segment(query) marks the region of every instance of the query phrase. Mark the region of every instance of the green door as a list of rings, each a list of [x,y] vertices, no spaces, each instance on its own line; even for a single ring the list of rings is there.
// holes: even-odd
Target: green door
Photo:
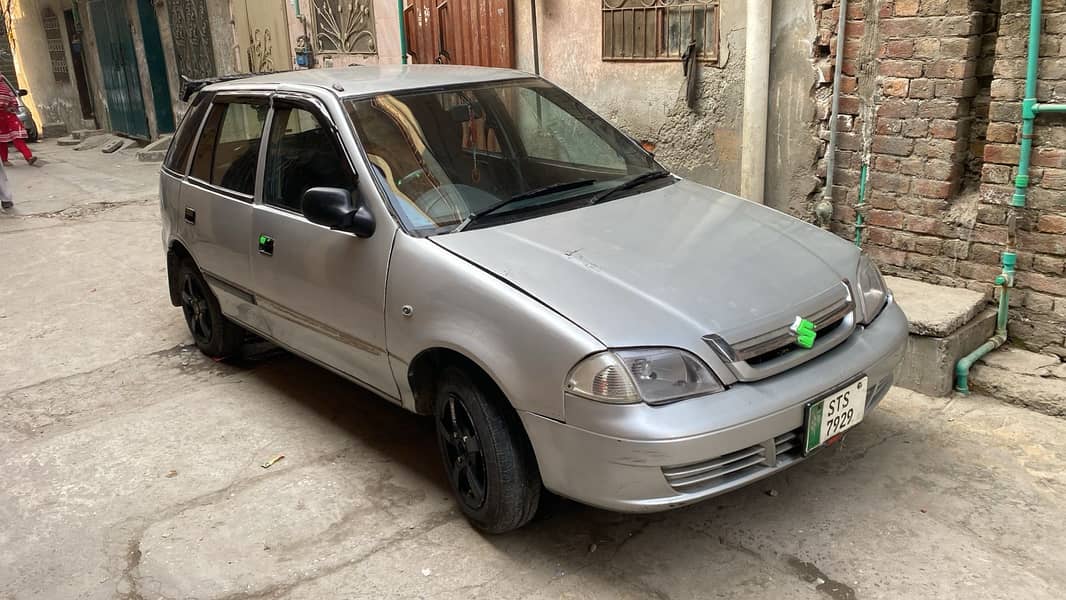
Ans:
[[[89,5],[103,76],[104,89],[112,131],[147,140],[150,136],[131,31],[132,27],[127,14],[124,0],[90,0]]]

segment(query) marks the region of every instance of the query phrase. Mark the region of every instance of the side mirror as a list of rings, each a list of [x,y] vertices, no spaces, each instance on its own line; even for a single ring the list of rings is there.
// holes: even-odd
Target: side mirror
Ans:
[[[336,230],[350,232],[361,238],[367,238],[373,235],[375,228],[375,221],[373,215],[361,201],[354,201],[349,191],[339,188],[315,187],[304,192],[301,202],[304,215],[310,222]]]
[[[16,94],[20,97],[27,96],[29,92],[25,89],[19,89]]]

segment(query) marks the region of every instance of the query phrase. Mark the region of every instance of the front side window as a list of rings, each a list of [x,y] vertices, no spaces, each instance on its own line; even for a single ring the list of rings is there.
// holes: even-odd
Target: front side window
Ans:
[[[295,106],[276,105],[268,146],[263,198],[263,203],[302,214],[301,202],[304,192],[313,187],[331,187],[354,191],[355,180],[349,164],[331,131],[325,127],[316,115],[306,109]]]
[[[348,101],[348,111],[371,164],[395,210],[409,230],[426,235],[444,233],[468,226],[471,216],[493,208],[492,213],[477,221],[479,227],[522,219],[581,206],[596,195],[642,175],[662,171],[650,155],[586,107],[552,85],[539,80],[522,80],[421,92],[385,94]]]

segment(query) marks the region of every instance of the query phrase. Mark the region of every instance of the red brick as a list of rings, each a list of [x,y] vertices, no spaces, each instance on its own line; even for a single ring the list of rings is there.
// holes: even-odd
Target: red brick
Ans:
[[[877,171],[889,173],[894,173],[899,171],[900,163],[898,159],[886,156],[874,156],[872,166],[874,171]]]
[[[941,59],[925,66],[925,73],[926,77],[943,79],[960,79],[972,76],[976,65],[971,61],[956,59]]]
[[[908,96],[909,86],[910,80],[905,78],[887,77],[882,80],[882,91],[886,96],[895,97],[904,97]]]
[[[1016,143],[1017,139],[1017,125],[1010,123],[1005,123],[997,122],[989,124],[986,133],[986,140],[990,142]]]
[[[880,50],[880,56],[883,58],[911,58],[914,53],[914,40],[892,40],[883,44]]]
[[[1016,277],[1016,286],[1026,288],[1058,296],[1066,296],[1066,278],[1057,276],[1053,277],[1037,273],[1027,272],[1019,272]]]
[[[1048,168],[1044,168],[1039,183],[1040,187],[1047,189],[1058,190],[1066,190],[1066,170]]]
[[[889,135],[898,134],[901,132],[902,120],[882,117],[877,117],[875,124],[875,134],[882,135]]]
[[[894,16],[916,16],[919,12],[919,0],[896,0],[894,4]]]
[[[936,119],[932,121],[929,131],[930,135],[935,138],[948,139],[956,139],[958,132],[958,121]]]
[[[868,214],[867,220],[869,224],[873,226],[897,229],[901,228],[903,224],[903,215],[898,212],[894,212],[878,210],[871,210]]]
[[[914,79],[910,81],[908,95],[910,98],[921,99],[927,99],[933,97],[934,93],[934,87],[933,82],[927,79]]]
[[[840,114],[857,115],[861,112],[861,104],[860,99],[856,96],[841,96],[839,100],[839,110]]]
[[[892,77],[917,78],[922,76],[922,64],[920,61],[908,60],[883,60],[878,66],[878,73],[885,76]]]
[[[913,152],[914,146],[913,140],[888,136],[879,136],[875,135],[872,146],[873,151],[875,152],[899,156],[908,156]]]
[[[840,90],[842,94],[854,94],[857,90],[857,77],[842,75],[840,85]]]
[[[1040,147],[1035,149],[1032,155],[1032,164],[1036,166],[1059,168],[1066,168],[1066,150],[1054,148]]]
[[[1060,234],[1066,234],[1066,216],[1054,215],[1042,215],[1037,222],[1037,228],[1040,232]]]
[[[1020,150],[1018,146],[1014,145],[990,144],[985,146],[984,159],[985,163],[1005,164],[1009,164],[1013,165],[1018,164]]]
[[[898,250],[894,250],[880,246],[868,246],[865,251],[880,265],[891,265],[901,267],[906,264],[906,253]]]
[[[948,181],[937,181],[924,179],[914,180],[912,188],[914,193],[922,197],[943,199],[947,198],[951,195],[952,187],[952,183]]]
[[[914,41],[914,57],[922,59],[930,59],[938,57],[940,53],[941,42],[939,38],[925,38]]]
[[[1018,242],[1019,248],[1026,250],[1045,254],[1062,255],[1066,255],[1066,237],[1061,234],[1039,233],[1034,233],[1023,231],[1018,231]]]
[[[924,137],[927,135],[929,128],[929,124],[927,120],[914,118],[916,119],[908,119],[903,122],[902,130],[901,131],[903,136],[913,138]]]
[[[959,117],[963,111],[960,108],[960,104],[958,101],[945,99],[933,99],[929,100],[922,100],[919,104],[917,115],[922,117],[951,119]]]
[[[848,20],[845,25],[845,38],[860,38],[863,36],[865,29],[865,22],[860,20]]]
[[[940,235],[942,229],[941,220],[933,217],[928,217],[917,215],[907,215],[904,220],[904,229],[916,233]]]
[[[916,115],[919,107],[918,101],[907,99],[901,99],[893,98],[882,101],[877,110],[877,117],[900,118],[908,118]]]
[[[900,159],[900,172],[907,175],[917,176],[922,174],[926,163],[925,159],[914,157]]]

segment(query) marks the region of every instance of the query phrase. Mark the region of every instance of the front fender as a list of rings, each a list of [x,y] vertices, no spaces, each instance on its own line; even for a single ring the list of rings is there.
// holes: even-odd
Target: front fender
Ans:
[[[446,348],[456,351],[477,363],[496,383],[515,408],[564,421],[563,387],[566,375],[579,360],[604,348],[600,342],[576,325],[514,286],[442,248],[428,239],[398,234],[390,262],[386,298],[386,323],[389,354],[405,406],[413,411],[416,404],[406,375],[409,366],[418,353],[431,348]]]

